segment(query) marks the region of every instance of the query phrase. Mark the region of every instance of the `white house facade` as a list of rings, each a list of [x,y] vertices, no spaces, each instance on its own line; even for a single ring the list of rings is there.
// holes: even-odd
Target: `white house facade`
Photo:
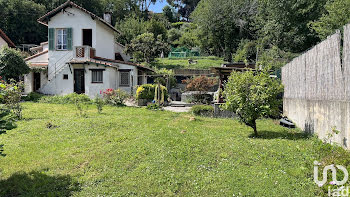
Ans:
[[[115,42],[115,34],[120,33],[110,23],[79,6],[70,1],[68,1],[37,20],[38,22],[48,26],[48,42],[34,49],[38,53],[30,57],[25,60],[32,69],[31,73],[25,75],[25,93],[36,91],[44,94],[57,95],[63,95],[73,93],[84,93],[92,97],[96,96],[102,91],[108,89],[122,89],[130,93],[135,92],[135,86],[140,85],[146,82],[146,73],[153,72],[149,68],[129,62],[130,57],[124,53],[124,46]]]
[[[6,46],[10,47],[15,48],[15,45],[5,33],[0,29],[0,49],[5,46]]]

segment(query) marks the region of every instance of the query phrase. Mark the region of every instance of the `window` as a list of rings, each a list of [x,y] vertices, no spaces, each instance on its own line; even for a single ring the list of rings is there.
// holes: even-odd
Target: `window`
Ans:
[[[58,50],[67,50],[67,42],[68,44],[67,37],[67,29],[57,29],[57,33],[56,48]]]
[[[127,87],[131,86],[130,85],[130,78],[129,71],[120,71],[120,86]]]
[[[99,70],[95,69],[97,70],[91,70],[92,72],[92,83],[103,83],[103,71],[105,70]]]
[[[64,74],[63,77],[64,80],[68,80],[68,74]]]

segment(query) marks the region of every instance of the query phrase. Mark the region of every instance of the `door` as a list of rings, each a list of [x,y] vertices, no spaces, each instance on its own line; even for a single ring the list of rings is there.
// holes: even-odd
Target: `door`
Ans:
[[[85,73],[84,69],[74,69],[74,92],[79,93],[77,94],[81,94],[85,93],[85,77],[84,73]]]
[[[83,31],[83,46],[88,46],[92,47],[92,29],[85,29],[81,30]]]
[[[34,72],[33,78],[34,86],[34,92],[39,90],[41,86],[41,79],[40,72],[38,73],[39,72]]]

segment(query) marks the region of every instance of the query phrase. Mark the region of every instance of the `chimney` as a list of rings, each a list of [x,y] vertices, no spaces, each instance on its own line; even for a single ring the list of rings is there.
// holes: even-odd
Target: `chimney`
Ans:
[[[110,24],[111,24],[111,13],[109,12],[105,12],[103,16],[104,20]]]

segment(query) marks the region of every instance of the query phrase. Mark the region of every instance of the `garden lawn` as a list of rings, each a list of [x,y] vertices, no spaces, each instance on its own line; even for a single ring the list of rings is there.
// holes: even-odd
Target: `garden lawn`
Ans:
[[[1,176],[0,181],[0,196],[134,196],[234,196],[310,196],[321,195],[324,191],[313,184],[313,160],[322,161],[321,154],[316,153],[324,146],[315,138],[307,138],[296,130],[288,130],[281,127],[271,120],[262,120],[257,123],[261,134],[259,138],[250,137],[252,130],[234,120],[197,117],[191,121],[191,114],[160,111],[150,111],[144,108],[112,107],[105,107],[102,114],[98,114],[95,105],[87,106],[85,117],[78,116],[74,105],[24,103],[24,120],[17,122],[17,128],[0,135],[0,141],[4,146],[5,157],[0,157]],[[328,151],[334,148],[328,147]]]
[[[153,67],[171,69],[210,69],[210,67],[220,67],[223,63],[227,63],[223,60],[223,58],[213,56],[209,56],[207,57],[198,57],[178,58],[157,58],[155,62],[151,63],[152,68]],[[187,59],[191,59],[198,62],[197,64],[189,64]]]

